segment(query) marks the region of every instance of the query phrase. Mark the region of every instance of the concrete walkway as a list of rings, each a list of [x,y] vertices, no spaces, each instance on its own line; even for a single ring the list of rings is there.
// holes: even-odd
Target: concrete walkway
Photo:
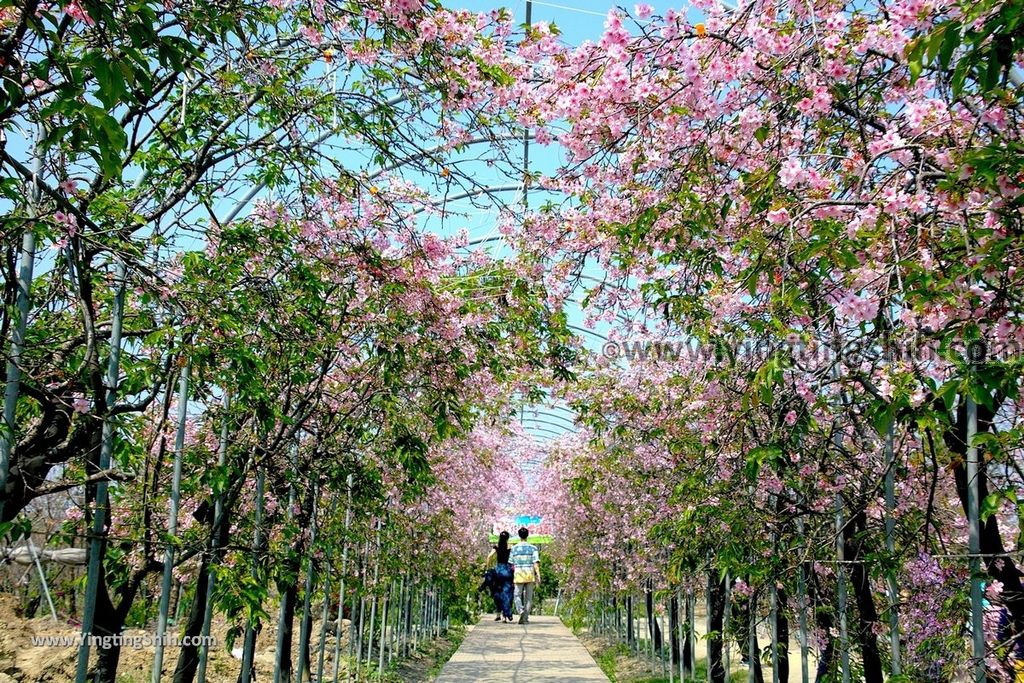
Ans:
[[[495,623],[492,615],[483,619],[469,632],[458,650],[444,667],[434,683],[477,683],[481,681],[517,683],[552,682],[583,683],[609,683],[607,678],[581,643],[556,617],[534,616],[527,625]]]

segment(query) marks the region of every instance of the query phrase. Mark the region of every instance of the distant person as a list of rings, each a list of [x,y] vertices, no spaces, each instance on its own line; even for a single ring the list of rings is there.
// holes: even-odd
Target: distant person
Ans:
[[[495,621],[512,622],[513,582],[513,566],[509,563],[510,549],[508,543],[510,536],[509,531],[502,531],[499,536],[498,544],[494,546],[486,561],[487,571],[491,572],[490,589],[496,612]]]
[[[528,624],[535,587],[540,584],[540,566],[539,553],[536,547],[526,541],[529,535],[527,527],[521,527],[518,532],[521,541],[512,548],[511,555],[511,560],[514,567],[514,582],[515,586],[514,595],[516,610],[520,613],[519,624]]]

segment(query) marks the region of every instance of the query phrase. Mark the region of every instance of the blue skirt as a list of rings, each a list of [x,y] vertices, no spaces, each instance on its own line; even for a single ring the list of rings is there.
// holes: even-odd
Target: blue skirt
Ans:
[[[514,573],[512,565],[508,563],[499,563],[495,569],[494,580],[492,586],[492,597],[494,601],[496,612],[500,612],[505,617],[511,619],[514,589],[513,584]]]

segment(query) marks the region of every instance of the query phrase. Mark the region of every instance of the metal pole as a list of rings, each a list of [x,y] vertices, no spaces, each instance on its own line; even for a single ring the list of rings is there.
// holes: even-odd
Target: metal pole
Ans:
[[[349,656],[346,665],[346,681],[352,680],[353,670],[353,662],[358,668],[358,656],[356,652],[356,644],[361,638],[361,621],[357,626],[356,616],[361,599],[359,595],[360,588],[353,590],[350,608],[350,622],[348,632],[348,648]]]
[[[684,618],[687,614],[688,608],[684,603],[685,595],[681,590],[677,590],[677,634],[679,649],[678,676],[681,683],[685,682],[687,673],[686,675],[684,652]]]
[[[86,592],[82,616],[82,638],[76,672],[76,683],[86,683],[88,671],[90,642],[95,616],[96,602],[101,570],[100,554],[106,525],[108,483],[105,478],[97,482],[92,532],[89,545]],[[122,262],[116,261],[115,269],[116,292],[112,314],[110,345],[106,382],[106,412],[103,418],[99,464],[99,471],[109,470],[112,453],[114,423],[109,411],[114,407],[118,384],[126,283],[126,268]]]
[[[373,659],[374,643],[373,634],[376,619],[378,599],[377,593],[379,576],[380,545],[380,530],[381,524],[379,519],[376,525],[376,551],[374,555],[374,570],[372,582],[372,588],[373,592],[371,600],[371,605],[369,619],[369,631],[367,637],[367,656],[366,661],[368,668]]]
[[[654,636],[655,630],[654,599],[652,581],[648,578],[645,597],[645,610],[647,614],[648,628],[648,644],[649,664],[653,670],[655,666],[655,651]]]
[[[347,569],[349,546],[348,536],[351,522],[352,494],[353,476],[350,472],[346,479],[347,499],[345,517],[345,536],[343,542],[341,573],[339,579],[339,592],[336,628],[336,639],[334,652],[333,683],[337,683],[338,679],[341,650],[341,641],[343,629],[343,613],[345,597],[345,581]],[[351,642],[351,622],[350,618],[349,638]]]
[[[380,634],[378,651],[378,677],[382,674],[384,667],[385,650],[386,642],[386,638],[388,631],[387,625],[389,613],[389,605],[390,603],[389,596],[385,595],[382,599],[381,609]]]
[[[799,608],[798,623],[801,660],[801,683],[810,683],[809,668],[808,625],[807,602],[806,571],[805,563],[801,560],[798,575],[798,594]],[[799,516],[796,521],[798,534],[801,540],[801,546],[804,542],[804,522],[803,517]]]
[[[360,576],[364,579],[361,586],[359,608],[359,617],[356,648],[356,675],[358,679],[362,659],[366,601],[365,593],[366,587],[365,576],[366,578],[366,566],[368,562],[369,552],[369,541],[364,542],[363,559]]]
[[[401,611],[401,600],[398,585],[393,577],[389,593],[388,603],[390,606],[389,611],[388,634],[387,645],[388,643],[388,665],[390,666],[396,657],[395,652],[397,644],[397,627]]]
[[[288,618],[286,601],[283,596],[279,607],[278,624],[276,642],[276,664],[273,679],[274,683],[289,683],[294,666],[287,673],[288,679],[283,679],[284,673],[282,665],[285,648],[285,626]],[[285,514],[286,519],[289,523],[293,518],[293,510],[296,503],[297,493],[294,481],[298,475],[298,450],[297,443],[292,444],[291,470],[288,491],[288,507]]]
[[[773,579],[769,589],[770,611],[770,635],[771,651],[772,679],[773,683],[779,683],[779,654],[778,650],[779,646],[778,637],[778,599],[776,582]]]
[[[894,443],[894,419],[891,419],[887,429],[885,443],[886,458],[885,495],[885,540],[890,562],[895,562],[895,466]],[[887,582],[889,595],[891,664],[891,675],[896,676],[901,675],[901,663],[899,617],[899,592],[894,568],[887,571]]]
[[[837,566],[837,593],[838,605],[841,677],[842,683],[851,683],[847,614],[847,594],[845,558],[845,538],[844,534],[845,524],[844,506],[841,494],[837,493],[835,497],[835,515]]]
[[[30,535],[26,540],[26,544],[39,575],[41,586],[54,622],[59,622],[46,579],[45,574],[35,547]]]
[[[255,501],[254,547],[252,571],[252,578],[259,580],[259,555],[262,550],[262,520],[264,509],[265,481],[265,470],[261,467],[257,467],[257,485]],[[253,669],[255,652],[256,632],[254,622],[250,619],[247,624],[245,634],[241,672],[240,678],[243,683],[247,683],[255,678]]]
[[[153,683],[159,683],[162,676],[164,645],[167,629],[175,550],[175,539],[177,532],[177,522],[180,500],[182,466],[189,388],[190,363],[186,362],[179,379],[179,389],[177,423],[168,525],[168,539],[166,543],[158,618],[152,679]]]
[[[328,619],[330,615],[330,608],[329,601],[331,593],[331,566],[329,565],[326,570],[323,591],[324,595],[323,604],[321,612],[321,624],[319,638],[317,670],[316,675],[316,680],[321,683],[324,679],[325,655]]]
[[[723,598],[723,651],[726,675],[726,680],[730,680],[731,672],[732,668],[731,663],[731,650],[729,632],[730,632],[731,610],[731,574],[726,571]]]
[[[757,636],[756,632],[757,622],[757,607],[756,592],[751,592],[748,601],[748,658],[749,662],[748,673],[748,683],[756,683],[757,678],[756,673],[758,665],[759,659],[757,648]]]
[[[204,614],[199,654],[199,661],[197,675],[197,683],[205,683],[209,652],[209,643],[212,620],[215,577],[215,572],[208,570],[206,601],[204,607]],[[229,425],[230,393],[225,390],[222,400],[222,405],[224,413],[218,452],[218,467],[223,469],[226,464],[226,458],[229,436]],[[211,556],[209,562],[211,568],[218,559],[219,537],[219,529],[223,522],[223,496],[219,493],[215,499],[213,531],[211,539]]]
[[[712,625],[713,603],[713,574],[710,570],[707,577],[706,600],[706,679],[708,683],[713,683],[712,669],[713,652]]]
[[[407,604],[406,625],[405,656],[409,656],[415,651],[416,647],[415,618],[416,620],[416,602],[418,591],[418,584],[410,574],[407,579]]]
[[[409,588],[407,578],[404,573],[401,578],[401,586],[400,590],[401,596],[401,607],[399,631],[399,656],[402,657],[406,656],[408,652],[408,630],[409,608]]]
[[[694,681],[697,680],[697,599],[696,592],[691,588],[689,591],[689,604],[690,616],[688,624],[689,628],[689,632],[688,637],[690,641],[690,676],[692,676]]]
[[[669,675],[669,683],[675,683],[676,677],[676,663],[672,659],[672,615],[673,613],[672,604],[675,599],[671,593],[664,598],[668,601],[665,612],[669,617],[667,629],[661,633],[669,635],[669,655],[667,659],[662,659],[668,661],[669,665],[666,672],[662,673]],[[677,601],[676,606],[676,621],[679,622],[679,604]],[[661,642],[665,643],[664,635]]]
[[[314,586],[314,571],[313,548],[315,547],[317,530],[317,509],[318,483],[315,479],[312,484],[310,493],[313,497],[312,504],[309,550],[307,554],[307,570],[304,589],[302,622],[300,626],[299,651],[299,660],[297,670],[296,680],[301,683],[306,672],[305,667],[309,649],[310,637],[310,625],[311,597]]]
[[[980,491],[979,476],[981,469],[978,449],[975,443],[977,431],[977,406],[974,400],[968,395],[966,399],[967,424],[966,428],[967,446],[968,509],[970,569],[971,575],[970,581],[972,647],[974,680],[978,683],[984,683],[986,679],[985,666],[985,646],[983,622],[983,599],[980,536]]]
[[[0,426],[0,517],[7,499],[7,485],[10,467],[10,455],[16,438],[15,423],[17,402],[20,391],[21,359],[24,350],[35,256],[34,224],[23,232],[18,274],[16,280],[17,295],[16,300],[17,319],[13,327],[11,349],[7,364],[3,414],[3,422]],[[33,175],[29,192],[29,215],[35,218],[40,197],[38,177],[42,168],[42,156],[37,147],[38,140],[33,140]]]

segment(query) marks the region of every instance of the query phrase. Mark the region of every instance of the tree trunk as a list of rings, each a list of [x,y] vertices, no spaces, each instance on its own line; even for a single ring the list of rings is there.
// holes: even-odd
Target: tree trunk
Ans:
[[[173,677],[173,683],[191,683],[195,677],[199,662],[198,652],[200,648],[196,644],[202,632],[207,594],[209,583],[209,561],[204,556],[197,576],[195,592],[184,633],[185,644],[180,647]]]
[[[834,674],[837,667],[837,658],[836,640],[832,633],[832,628],[835,620],[831,614],[818,608],[815,612],[815,622],[819,631],[827,635],[826,645],[819,659],[815,679],[816,683],[823,683],[836,680]]]
[[[675,593],[671,599],[669,605],[669,635],[671,654],[671,665],[677,668],[682,654],[678,635],[679,631],[679,604],[678,597]]]
[[[192,683],[197,672],[199,661],[199,650],[198,639],[202,634],[210,577],[211,561],[216,561],[222,551],[218,550],[217,554],[212,557],[204,555],[197,577],[195,594],[185,630],[186,642],[180,649],[172,683]],[[229,540],[230,523],[229,518],[229,508],[226,503],[222,508],[222,518],[217,527],[211,530],[211,547],[214,535],[218,535],[217,544],[218,549],[224,548]],[[211,524],[216,526],[217,520],[211,519]]]
[[[281,593],[284,608],[283,621],[277,642],[282,646],[277,653],[277,665],[283,681],[292,681],[294,670],[291,651],[298,591],[298,585],[302,564],[302,559],[306,549],[302,535],[293,542],[291,555],[282,573],[283,580],[278,580],[278,588]],[[296,520],[301,528],[305,528],[310,519],[313,505],[313,495],[307,492]]]
[[[734,599],[732,605],[731,620],[735,627],[736,640],[742,660],[749,667],[753,668],[756,683],[763,683],[763,673],[759,656],[760,648],[755,632],[754,641],[755,658],[750,662],[750,622],[751,618],[750,605],[750,599],[745,597],[736,597],[736,593],[733,593]]]
[[[633,645],[635,641],[633,613],[633,599],[631,595],[627,595],[625,599],[626,603],[626,608],[627,628],[626,626],[627,642],[629,645]]]
[[[282,645],[277,653],[277,668],[280,672],[282,680],[291,681],[293,676],[292,647],[293,626],[297,596],[297,586],[293,583],[282,592],[283,617],[280,624],[281,631],[278,642]]]
[[[723,652],[724,636],[723,632],[725,601],[725,585],[724,580],[712,581],[708,582],[711,589],[710,600],[711,613],[710,618],[710,631],[717,633],[716,637],[710,638],[708,647],[710,660],[708,665],[711,683],[726,683],[726,673],[723,658]]]
[[[120,634],[123,628],[123,619],[119,619],[109,596],[105,579],[101,576],[97,597],[93,634],[104,639],[98,642],[96,663],[93,673],[92,679],[98,683],[115,683],[121,650],[120,642],[112,638],[103,637]]]
[[[139,570],[123,585],[117,590],[118,602],[116,609],[111,599],[105,576],[104,565],[101,563],[93,632],[98,637],[118,635],[122,633],[127,616],[145,576],[152,571],[153,565]],[[98,683],[115,683],[121,650],[121,644],[112,637],[100,642],[97,648],[97,662],[91,679]]]
[[[787,615],[788,609],[788,597],[784,589],[778,588],[777,592],[776,629],[777,637],[778,659],[779,681],[789,681],[789,645],[790,633],[789,620]]]
[[[866,532],[867,519],[864,510],[859,510],[845,529],[846,547],[850,554],[849,575],[859,615],[856,631],[858,643],[861,651],[864,674],[867,680],[883,680],[883,668],[875,632],[878,616],[870,584],[870,577],[862,561],[865,555],[860,536]]]
[[[659,623],[654,614],[654,599],[653,592],[649,591],[645,591],[645,602],[648,624],[648,630],[654,644],[654,648],[656,652],[661,652],[663,648],[662,635]]]
[[[996,515],[992,515],[980,525],[980,548],[988,575],[1003,585],[1001,600],[1010,614],[1009,632],[1004,635],[1005,640],[1017,634],[1024,634],[1024,588],[1021,571],[1012,557],[1006,556]],[[942,434],[944,442],[951,451],[962,457],[954,459],[953,468],[955,486],[965,514],[967,509],[968,484],[966,466],[967,445],[966,440],[967,426],[966,403],[960,402],[953,426]],[[977,407],[978,433],[993,431],[994,412],[980,403]],[[988,496],[987,473],[983,454],[979,454],[981,462],[978,472],[979,503]]]
[[[312,677],[311,661],[310,652],[313,638],[310,636],[305,643],[305,648],[298,654],[303,663],[304,681],[309,681]],[[313,620],[312,611],[304,614],[304,626],[307,633],[312,634]]]

